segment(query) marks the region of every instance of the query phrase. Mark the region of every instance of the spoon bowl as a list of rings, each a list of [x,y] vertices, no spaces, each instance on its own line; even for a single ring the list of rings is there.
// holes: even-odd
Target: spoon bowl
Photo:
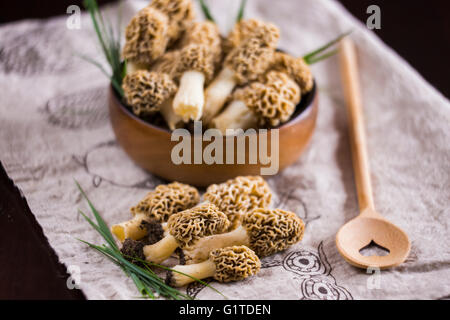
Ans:
[[[361,215],[342,226],[336,236],[336,245],[340,254],[344,257],[347,262],[356,267],[363,268],[374,267],[384,269],[396,266],[402,263],[408,256],[410,249],[410,242],[405,232],[401,229],[380,216],[374,211],[365,210]],[[384,256],[365,256],[360,253],[361,249],[369,245],[372,241],[373,242],[389,251],[389,254]]]

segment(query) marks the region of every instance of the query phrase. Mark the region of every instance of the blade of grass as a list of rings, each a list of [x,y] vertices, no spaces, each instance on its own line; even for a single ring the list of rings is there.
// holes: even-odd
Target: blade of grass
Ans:
[[[212,22],[215,22],[215,19],[213,17],[209,8],[205,2],[204,0],[199,0],[201,7],[203,13],[206,19]]]
[[[313,58],[317,55],[321,53],[337,43],[346,36],[350,34],[353,31],[351,30],[349,31],[344,33],[340,35],[336,38],[330,41],[323,46],[303,56],[303,58],[306,62],[307,61]]]
[[[115,33],[113,25],[109,20],[105,19],[100,11],[96,1],[94,0],[84,0],[84,5],[89,13],[102,51],[107,61],[111,68],[112,74],[108,76],[115,90],[123,97],[123,91],[121,86],[124,75],[124,66],[121,59],[121,38],[120,21]],[[99,67],[99,64],[91,59],[86,60]],[[107,74],[102,67],[101,69],[103,73]],[[120,14],[120,7],[119,12]]]
[[[310,65],[311,65],[326,59],[338,53],[338,51],[337,49],[317,57],[311,58],[313,59],[305,60],[305,62]]]
[[[91,17],[92,23],[93,21],[94,28],[103,51],[109,63],[111,64],[111,59],[110,59],[103,35],[103,34],[100,29],[100,25],[98,21],[97,13],[98,9],[96,2],[97,1],[91,0],[84,0],[84,5],[85,7],[88,11]]]
[[[99,228],[100,228],[107,238],[108,243],[117,251],[119,251],[119,250],[112,234],[110,230],[105,221],[104,221],[99,213],[93,205],[82,188],[76,179],[75,182],[80,192],[85,199],[88,203],[91,210],[94,215],[97,222]]]
[[[136,274],[132,273],[129,275],[135,284],[139,292],[144,296],[148,296],[152,299],[155,299],[154,295],[151,293],[147,285],[143,283],[139,277]]]
[[[113,247],[106,235],[104,233],[102,229],[97,225],[85,214],[80,210],[78,212],[82,215],[89,224],[103,237],[105,241],[107,241],[110,246]]]
[[[123,96],[123,90],[119,84],[118,84],[116,79],[113,76],[108,74],[108,73],[101,64],[97,61],[85,55],[79,54],[77,54],[80,58],[94,65],[101,70],[101,72],[105,74],[110,80],[115,89],[118,91],[121,96]],[[126,75],[124,74],[123,74],[122,78]]]
[[[236,18],[236,22],[238,22],[242,20],[244,16],[245,12],[245,8],[247,3],[247,0],[241,0],[241,2],[238,14]]]

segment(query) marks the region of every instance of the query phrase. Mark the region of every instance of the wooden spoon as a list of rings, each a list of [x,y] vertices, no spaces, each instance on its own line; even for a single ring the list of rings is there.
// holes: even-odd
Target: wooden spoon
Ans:
[[[340,59],[341,71],[348,114],[353,166],[360,210],[360,215],[340,228],[336,236],[336,244],[339,251],[346,261],[357,267],[364,268],[373,267],[383,269],[400,265],[407,257],[410,250],[410,242],[405,232],[385,219],[375,210],[373,198],[366,146],[365,130],[358,77],[358,71],[355,48],[353,42],[349,39],[342,39],[340,46]],[[383,256],[364,256],[360,253],[361,249],[369,245],[372,241],[388,250],[390,254]]]

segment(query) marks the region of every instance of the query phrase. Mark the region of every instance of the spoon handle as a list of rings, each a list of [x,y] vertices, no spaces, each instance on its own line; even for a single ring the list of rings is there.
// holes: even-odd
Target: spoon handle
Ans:
[[[359,207],[361,212],[365,212],[367,208],[374,210],[374,205],[370,174],[366,144],[365,128],[358,75],[358,67],[355,47],[353,42],[349,38],[345,38],[341,40],[340,49],[340,61],[342,80],[346,102],[349,124],[349,131],[352,154],[352,158],[357,190]]]

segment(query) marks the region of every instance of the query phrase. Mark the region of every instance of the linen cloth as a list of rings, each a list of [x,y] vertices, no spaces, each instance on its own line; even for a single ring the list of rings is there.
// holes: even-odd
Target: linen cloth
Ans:
[[[412,242],[411,254],[403,265],[388,271],[361,270],[348,265],[337,252],[334,239],[339,227],[358,214],[358,208],[348,139],[345,108],[336,56],[311,67],[319,85],[320,107],[316,131],[308,149],[295,164],[268,181],[275,194],[273,205],[296,212],[307,224],[303,241],[285,252],[262,259],[263,268],[258,275],[237,283],[212,285],[227,296],[239,299],[428,299],[449,298],[450,292],[449,214],[450,210],[450,103],[414,70],[337,2],[329,0],[253,0],[248,3],[246,16],[272,21],[281,28],[280,47],[294,55],[302,55],[351,28],[358,50],[375,203],[379,212],[407,232]],[[21,189],[61,262],[80,271],[80,286],[88,299],[132,299],[139,296],[132,282],[110,261],[79,242],[77,238],[100,244],[102,240],[77,212],[77,208],[87,209],[74,184],[78,179],[109,225],[130,218],[129,208],[161,181],[136,167],[117,144],[108,120],[107,101],[108,80],[94,67],[73,54],[78,52],[102,59],[89,17],[83,13],[80,31],[66,28],[66,16],[43,20],[27,20],[0,26],[0,159],[8,174]],[[208,1],[224,33],[231,27],[240,1]],[[200,299],[221,299],[211,289],[191,284],[186,290]],[[128,1],[123,6],[123,22],[147,2]],[[119,5],[104,8],[105,14],[115,18]]]

